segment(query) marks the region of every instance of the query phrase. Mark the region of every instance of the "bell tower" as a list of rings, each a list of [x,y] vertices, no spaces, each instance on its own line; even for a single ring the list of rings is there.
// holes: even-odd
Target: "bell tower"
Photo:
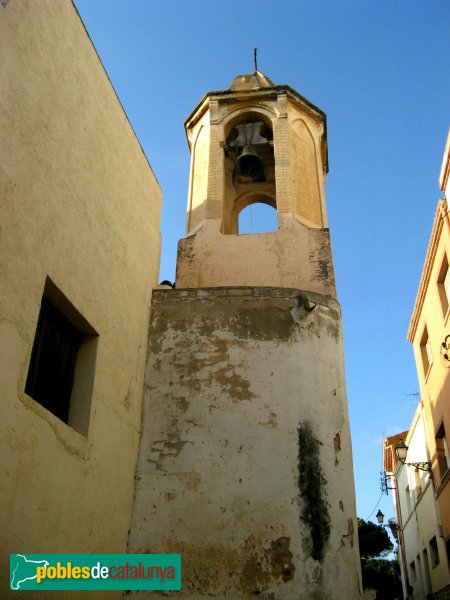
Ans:
[[[325,114],[287,85],[276,85],[258,70],[251,74],[238,76],[232,82],[229,90],[207,93],[185,122],[191,154],[191,164],[187,216],[187,236],[178,244],[177,287],[214,287],[236,285],[295,287],[335,296],[334,276],[325,204],[324,187],[328,167]],[[267,234],[239,236],[238,219],[240,211],[250,204],[259,202],[267,204],[277,210],[278,230]]]
[[[276,85],[261,72],[235,77],[229,90],[207,93],[185,122],[191,154],[186,236],[178,244],[176,289],[155,289],[153,295],[140,450],[136,476],[134,509],[129,541],[130,553],[182,553],[183,587],[179,597],[194,600],[210,598],[242,600],[258,596],[263,600],[358,600],[362,596],[340,307],[337,300],[324,194],[327,169],[326,114],[287,85]],[[241,209],[260,201],[277,211],[278,229],[269,233],[239,235],[238,219]],[[138,598],[158,598],[158,593],[138,592]]]

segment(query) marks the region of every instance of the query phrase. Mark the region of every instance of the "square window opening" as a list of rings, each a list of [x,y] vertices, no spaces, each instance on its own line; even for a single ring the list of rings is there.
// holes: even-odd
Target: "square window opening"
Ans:
[[[436,536],[435,536],[429,541],[430,553],[431,563],[432,567],[434,567],[439,564],[439,555]]]
[[[409,565],[410,578],[412,583],[415,583],[417,579],[417,576],[415,563],[413,560]]]
[[[430,569],[428,557],[428,553],[426,548],[424,548],[422,553],[423,557],[424,574],[425,578],[425,592],[428,594],[432,592],[432,588],[431,579]]]
[[[438,277],[438,291],[444,318],[448,311],[450,304],[450,271],[449,266],[448,259],[445,253],[443,259],[441,266]]]
[[[416,575],[417,581],[419,586],[422,586],[422,570],[421,559],[420,554],[417,554],[415,561],[416,565]]]
[[[25,392],[50,412],[84,436],[88,435],[92,394],[94,382],[98,335],[92,327],[55,285],[51,280],[47,278],[42,299],[25,388]]]
[[[422,336],[420,343],[420,348],[423,366],[424,373],[424,377],[426,378],[431,367],[433,363],[433,357],[430,339],[429,339],[427,327],[425,327]]]
[[[450,466],[450,457],[448,444],[446,436],[445,428],[442,422],[436,433],[435,438],[437,459],[439,474],[441,479],[443,478]]]
[[[414,481],[415,485],[414,488],[414,492],[416,500],[418,500],[422,492],[421,480],[420,475],[419,469],[416,468],[414,471]]]
[[[410,514],[412,510],[411,493],[409,485],[407,485],[405,491],[405,495],[407,510],[407,515],[409,515]]]

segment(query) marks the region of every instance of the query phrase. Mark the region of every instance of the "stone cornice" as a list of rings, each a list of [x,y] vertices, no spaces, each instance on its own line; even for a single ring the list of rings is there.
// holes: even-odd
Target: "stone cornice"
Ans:
[[[306,109],[312,116],[323,123],[323,146],[325,168],[328,173],[327,123],[326,113],[319,108],[288,85],[284,84],[270,87],[265,87],[257,89],[233,91],[231,90],[224,90],[207,92],[185,120],[184,124],[186,132],[195,125],[208,109],[211,101],[214,100],[223,102],[263,100],[276,100],[279,95],[286,95],[290,100]],[[190,145],[189,138],[187,143]]]
[[[448,219],[448,205],[446,199],[441,199],[438,203],[433,224],[431,235],[427,250],[426,256],[413,311],[408,329],[407,338],[411,343],[414,340],[428,287],[436,255],[443,226],[444,219]]]

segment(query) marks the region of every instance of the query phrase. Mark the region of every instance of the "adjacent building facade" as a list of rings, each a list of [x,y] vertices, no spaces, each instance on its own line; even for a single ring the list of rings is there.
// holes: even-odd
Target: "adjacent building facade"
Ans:
[[[419,470],[392,461],[389,456],[397,442],[398,436],[385,440],[385,471],[395,474],[397,482],[397,514],[406,557],[402,564],[405,582],[414,588],[413,598],[424,598],[426,593],[434,592],[436,598],[450,598],[450,459],[448,437],[450,430],[450,269],[450,222],[447,198],[450,163],[450,133],[446,145],[439,180],[440,189],[445,196],[438,203],[417,296],[408,332],[408,339],[413,346],[421,395],[421,401],[405,441],[408,448],[407,462],[430,461],[432,475],[430,479]],[[410,525],[411,514],[415,518]]]
[[[450,582],[447,562],[445,558],[446,551],[432,477],[429,472],[418,467],[410,466],[398,461],[395,451],[396,446],[402,439],[408,447],[407,461],[419,465],[429,460],[429,451],[426,437],[423,404],[421,401],[418,406],[409,431],[386,439],[384,449],[384,463],[386,471],[391,476],[396,514],[395,523],[390,527],[396,535],[399,546],[399,558],[401,569],[404,598],[422,600],[429,594],[435,594],[437,598],[444,597],[443,592]]]
[[[417,297],[408,332],[408,338],[413,345],[422,400],[424,407],[425,423],[437,500],[442,527],[442,534],[446,544],[446,555],[441,557],[449,569],[450,551],[450,459],[448,438],[450,430],[450,332],[449,311],[450,301],[450,219],[447,199],[450,162],[450,134],[448,135],[439,181],[439,185],[445,197],[438,203]]]
[[[1,466],[0,507],[1,537],[0,598],[9,597],[9,553],[126,553],[141,419],[142,393],[151,294],[159,268],[161,190],[75,8],[71,1],[19,0],[0,5],[0,51],[2,66],[0,77],[0,136],[1,236],[0,245],[1,346],[0,461]],[[78,592],[58,592],[58,597],[84,597]],[[13,598],[29,598],[29,592],[14,591]],[[114,592],[98,592],[95,598],[114,597]]]

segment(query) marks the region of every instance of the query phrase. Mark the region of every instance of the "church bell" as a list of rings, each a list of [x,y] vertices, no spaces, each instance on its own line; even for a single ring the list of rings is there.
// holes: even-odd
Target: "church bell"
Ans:
[[[252,181],[257,181],[262,179],[264,174],[264,162],[252,145],[245,145],[241,154],[237,158],[234,165],[234,172],[236,176],[248,179]]]

